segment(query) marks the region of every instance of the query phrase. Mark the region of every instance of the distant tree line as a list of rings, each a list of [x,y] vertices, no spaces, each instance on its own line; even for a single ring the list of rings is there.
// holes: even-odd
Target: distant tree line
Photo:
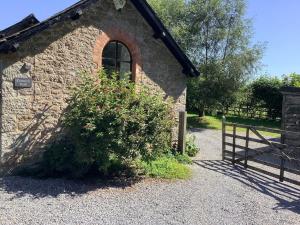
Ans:
[[[236,99],[234,103],[229,107],[234,108],[240,108],[240,112],[248,117],[253,117],[257,116],[256,112],[260,112],[264,110],[266,114],[263,116],[270,119],[276,119],[281,118],[282,105],[282,101],[283,97],[281,93],[281,88],[289,86],[296,87],[300,87],[300,74],[293,73],[289,75],[285,75],[281,78],[268,76],[263,76],[259,78],[254,80],[241,88],[236,94]],[[230,109],[230,108],[224,109],[227,113]],[[220,110],[219,108],[215,110]]]

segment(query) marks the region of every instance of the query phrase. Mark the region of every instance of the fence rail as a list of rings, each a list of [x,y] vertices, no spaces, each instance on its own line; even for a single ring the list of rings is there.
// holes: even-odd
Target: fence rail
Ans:
[[[241,106],[239,105],[238,107],[234,106],[229,108],[226,112],[227,115],[236,116],[243,116],[247,118],[254,118],[265,119],[269,119],[273,120],[275,118],[270,117],[269,113],[270,113],[268,109],[263,107],[259,107],[247,106],[248,105]]]
[[[250,106],[241,106],[239,105],[238,107],[234,106],[229,108],[228,111],[229,114],[238,115],[247,115],[249,117],[267,117],[268,113],[268,110],[266,108],[260,107],[256,107],[254,108]]]
[[[230,160],[234,164],[238,164],[243,165],[245,169],[250,168],[277,178],[282,182],[286,181],[297,184],[300,184],[300,180],[296,180],[285,177],[285,171],[293,174],[300,175],[300,153],[300,148],[292,146],[282,143],[282,139],[278,142],[270,140],[262,135],[259,131],[265,131],[281,135],[292,134],[300,135],[300,133],[296,132],[282,130],[256,126],[252,126],[234,123],[227,123],[224,116],[222,126],[222,154],[223,160]],[[279,169],[279,175],[257,167],[252,166],[247,163],[250,161],[272,168]],[[256,143],[264,145],[264,148],[251,148],[250,143]],[[237,128],[245,128],[245,133],[242,134],[237,132]],[[261,159],[260,156],[266,156],[273,159],[269,161]],[[286,166],[288,162],[297,166],[292,168]],[[232,133],[227,133],[227,127],[232,127]],[[231,150],[226,149],[230,147]],[[229,138],[232,141],[228,141]]]

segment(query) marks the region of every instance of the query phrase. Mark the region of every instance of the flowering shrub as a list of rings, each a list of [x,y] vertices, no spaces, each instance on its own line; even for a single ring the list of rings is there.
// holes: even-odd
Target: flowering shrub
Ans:
[[[97,76],[87,74],[83,75],[81,84],[75,88],[66,113],[63,122],[68,142],[61,141],[52,145],[45,154],[47,167],[51,173],[67,173],[77,177],[83,176],[92,169],[96,169],[99,173],[106,174],[110,173],[112,165],[121,164],[129,164],[137,159],[148,161],[169,151],[171,146],[171,128],[173,127],[172,110],[172,105],[170,100],[165,101],[162,96],[156,93],[150,93],[150,91],[144,88],[137,90],[132,82],[124,80],[118,80],[115,74],[108,77],[104,71],[100,71]],[[62,154],[64,148],[68,151]],[[64,143],[69,143],[67,147]]]

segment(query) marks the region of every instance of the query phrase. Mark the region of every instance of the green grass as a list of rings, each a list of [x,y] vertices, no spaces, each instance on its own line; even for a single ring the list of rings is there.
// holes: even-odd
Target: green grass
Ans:
[[[188,122],[188,127],[191,128],[201,128],[212,129],[221,130],[222,128],[222,117],[220,116],[206,116],[202,118],[201,118],[196,114],[189,113],[187,118]],[[259,126],[277,129],[280,129],[281,125],[280,121],[274,121],[262,119],[254,119],[244,118],[233,116],[229,116],[225,118],[227,122],[234,123],[242,124],[246,125]],[[259,132],[267,136],[274,137],[278,137],[279,135],[274,133],[266,132],[261,132],[263,131]],[[238,133],[239,132],[245,132],[245,128],[237,128]],[[232,127],[228,127],[227,130],[232,131]]]
[[[187,179],[191,177],[191,169],[186,165],[181,163],[175,158],[164,156],[148,163],[144,162],[142,162],[142,167],[144,170],[147,176],[154,177],[154,178],[173,179]]]

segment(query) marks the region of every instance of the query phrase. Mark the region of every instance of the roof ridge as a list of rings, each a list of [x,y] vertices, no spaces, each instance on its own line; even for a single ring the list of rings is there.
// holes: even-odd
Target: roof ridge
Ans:
[[[35,16],[32,12],[31,14],[24,18],[20,21],[15,24],[8,27],[0,31],[0,38],[4,38],[3,39],[7,37],[12,35],[13,34],[25,29],[31,27],[36,24],[40,23],[40,22]],[[1,42],[1,39],[0,40]]]
[[[38,26],[41,26],[45,24],[46,23],[52,22],[52,20],[55,20],[63,14],[68,13],[68,12],[73,10],[79,6],[83,6],[88,3],[91,4],[99,0],[80,0],[80,1],[65,9],[44,20],[30,27],[27,27],[26,29],[19,31],[19,34],[21,34],[25,32]],[[9,41],[9,39],[17,35],[13,34],[11,35],[6,37],[6,40]],[[58,22],[60,22],[60,20],[56,20],[58,21],[54,21],[53,25],[54,24]],[[1,52],[1,47],[0,50]],[[31,15],[33,15],[32,13]]]

